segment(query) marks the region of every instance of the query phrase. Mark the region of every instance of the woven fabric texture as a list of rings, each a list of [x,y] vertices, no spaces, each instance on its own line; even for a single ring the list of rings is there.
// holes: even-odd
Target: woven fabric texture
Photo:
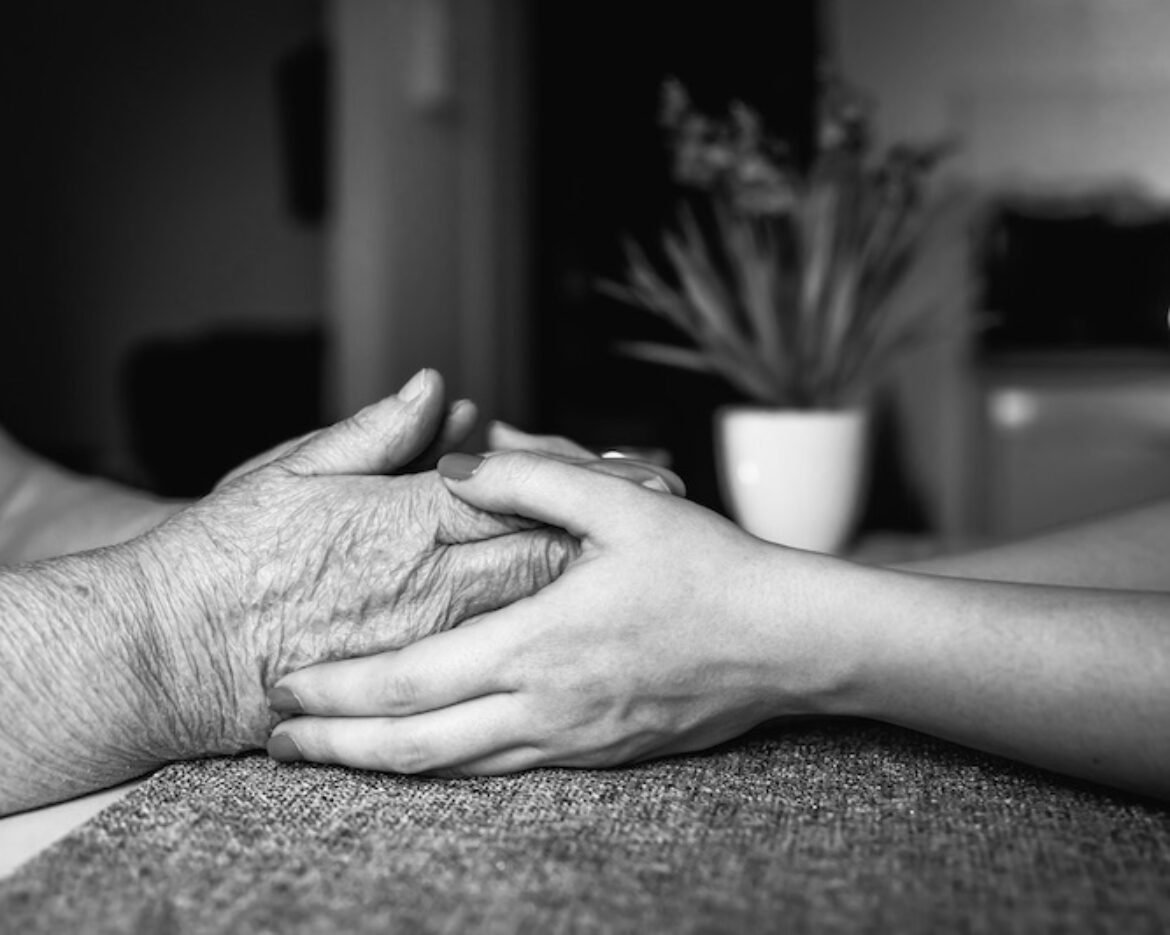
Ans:
[[[1170,932],[1170,808],[1074,783],[913,734],[866,722],[807,722],[769,729],[714,752],[605,772],[546,770],[518,776],[454,781],[396,777],[302,764],[279,765],[260,755],[172,765],[0,884],[0,931],[27,934],[69,932],[286,933],[485,932]]]

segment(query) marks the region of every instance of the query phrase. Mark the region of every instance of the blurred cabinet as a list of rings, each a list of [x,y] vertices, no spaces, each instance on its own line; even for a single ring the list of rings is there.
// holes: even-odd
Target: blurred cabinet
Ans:
[[[978,440],[974,447],[979,463],[974,477],[978,534],[995,539],[1014,537],[1170,495],[1170,355],[1136,352],[1111,356],[1066,354],[998,358],[979,366]]]

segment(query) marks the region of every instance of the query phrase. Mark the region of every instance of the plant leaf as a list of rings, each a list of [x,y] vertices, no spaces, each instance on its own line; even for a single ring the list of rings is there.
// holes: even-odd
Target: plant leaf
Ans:
[[[679,279],[690,305],[697,313],[703,327],[729,345],[743,345],[743,337],[736,326],[733,307],[728,306],[729,299],[717,274],[691,244],[668,232],[663,239],[664,248]]]
[[[734,278],[738,286],[742,306],[755,337],[760,356],[767,365],[779,372],[787,371],[789,364],[785,359],[781,320],[784,315],[794,311],[785,304],[786,297],[779,283],[781,258],[774,238],[769,237],[766,229],[757,228],[750,220],[736,217],[726,210],[717,209],[716,218]]]
[[[642,341],[627,341],[617,345],[618,351],[628,356],[650,362],[699,372],[710,373],[715,372],[712,361],[700,351],[656,342]]]

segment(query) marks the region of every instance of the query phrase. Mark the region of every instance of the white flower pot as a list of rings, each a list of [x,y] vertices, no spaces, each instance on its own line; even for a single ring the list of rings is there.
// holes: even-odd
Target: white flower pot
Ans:
[[[735,406],[718,409],[715,419],[718,471],[724,499],[737,522],[747,531],[763,539],[806,550],[835,553],[845,545],[857,520],[867,480],[867,414],[863,409],[808,411]]]

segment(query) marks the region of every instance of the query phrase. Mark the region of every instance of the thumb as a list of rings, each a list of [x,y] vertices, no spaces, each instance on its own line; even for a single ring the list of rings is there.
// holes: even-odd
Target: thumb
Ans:
[[[438,431],[444,416],[444,383],[440,374],[429,368],[418,372],[395,394],[366,407],[355,414],[308,437],[276,462],[296,474],[309,475],[363,474],[386,474],[403,467],[426,449]]]
[[[580,538],[602,538],[623,528],[627,520],[661,497],[623,478],[532,452],[500,452],[489,457],[464,454],[445,455],[436,466],[449,490],[457,497],[470,505],[491,513],[520,516],[562,528]]]

